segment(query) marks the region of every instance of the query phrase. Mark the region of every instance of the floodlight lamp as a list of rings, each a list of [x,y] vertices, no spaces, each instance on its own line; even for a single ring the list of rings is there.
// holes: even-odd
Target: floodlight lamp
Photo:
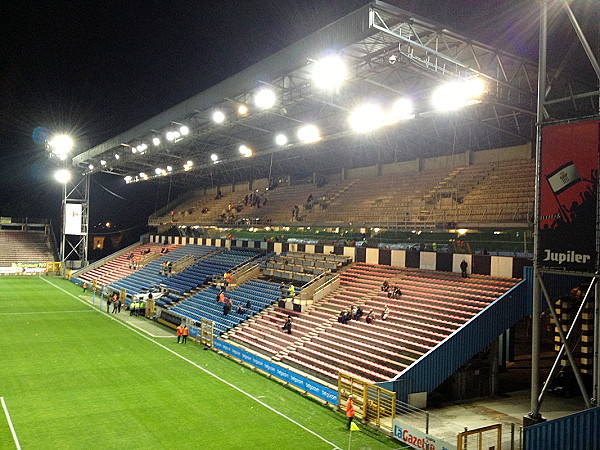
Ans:
[[[102,166],[106,166],[107,162],[105,160],[101,160],[100,163]]]
[[[384,125],[384,115],[382,110],[378,105],[370,104],[366,104],[359,107],[352,112],[349,119],[350,124],[353,130],[357,132],[365,132],[372,131],[379,128]]]
[[[248,107],[245,105],[240,105],[238,108],[238,114],[241,116],[243,116],[247,114],[248,112]]]
[[[463,228],[459,229],[457,229],[457,233],[459,236],[463,236],[467,234],[468,230]]]
[[[263,88],[256,93],[254,97],[255,102],[256,106],[262,109],[268,109],[274,106],[276,102],[276,96],[273,90],[267,88]]]
[[[159,168],[156,168],[155,171],[156,174],[158,175],[162,174],[163,169]]]
[[[187,161],[187,165],[191,167],[192,165],[193,167],[193,161],[189,160]]]
[[[146,173],[142,172],[140,174],[139,172],[139,177],[142,179],[147,179],[148,177]]]
[[[114,157],[117,161],[118,160],[120,159],[120,155],[119,154],[115,154]]]
[[[71,179],[71,173],[66,169],[60,169],[55,172],[54,176],[56,180],[60,183],[65,184]]]
[[[48,143],[48,145],[51,149],[51,153],[58,157],[59,159],[64,160],[66,159],[66,155],[72,150],[74,144],[72,138],[66,135],[60,135],[53,137]]]
[[[471,79],[454,82],[439,87],[433,92],[432,99],[432,103],[435,108],[441,111],[449,111],[454,110],[480,102],[479,97],[485,92],[485,83],[480,78],[471,78]]]
[[[135,153],[133,154],[137,153],[137,148],[135,146],[131,146],[131,149],[132,153]]]
[[[183,125],[182,125],[179,130],[180,134],[183,136],[184,136],[188,135],[190,130],[189,129],[187,126]]]
[[[218,110],[213,113],[212,118],[215,123],[220,124],[224,122],[226,117],[224,113],[222,111]]]
[[[217,160],[219,159],[217,154],[211,154],[211,157],[210,157],[213,162],[219,161]]]
[[[126,183],[130,183],[132,181],[132,177],[128,175],[129,176],[125,176],[124,179]]]
[[[394,122],[401,120],[405,120],[410,119],[415,117],[414,110],[414,106],[411,100],[407,98],[400,98],[394,102],[392,106],[391,117],[391,121]]]
[[[152,141],[154,146],[159,146],[161,142],[159,137],[154,137]]]
[[[168,172],[172,172],[173,169],[172,166],[166,166],[167,173]]]
[[[280,146],[283,146],[287,144],[288,143],[288,139],[286,135],[284,134],[278,134],[275,139],[276,144]]]
[[[248,147],[246,145],[242,144],[239,148],[239,152],[245,157],[251,157],[253,154],[252,150]]]
[[[94,169],[94,168],[93,164],[89,164],[88,167],[88,168],[90,171]]]
[[[327,90],[332,90],[338,88],[343,83],[346,78],[347,73],[345,64],[342,58],[338,55],[330,55],[316,62],[313,68],[312,79],[319,88]]]
[[[318,128],[315,125],[309,124],[305,125],[298,129],[297,135],[300,140],[305,143],[310,143],[318,141],[321,139]]]

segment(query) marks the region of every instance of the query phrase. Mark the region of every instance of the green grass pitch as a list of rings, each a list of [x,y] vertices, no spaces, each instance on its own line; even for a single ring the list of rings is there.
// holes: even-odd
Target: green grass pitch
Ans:
[[[22,449],[167,449],[181,447],[191,449],[317,449],[348,448],[350,437],[343,414],[324,407],[279,384],[211,351],[204,351],[195,343],[179,344],[172,338],[154,338],[95,308],[80,299],[82,289],[62,279],[47,277],[1,277],[0,282],[0,393]],[[399,442],[361,426],[361,431],[351,433],[351,449],[402,448]],[[16,448],[5,411],[0,407],[0,450]]]

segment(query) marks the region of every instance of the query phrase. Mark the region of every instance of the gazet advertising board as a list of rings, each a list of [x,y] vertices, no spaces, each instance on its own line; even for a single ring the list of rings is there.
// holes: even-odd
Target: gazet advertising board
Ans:
[[[404,423],[397,419],[395,419],[393,423],[393,436],[403,443],[419,450],[456,450],[456,446],[448,443],[423,432],[415,427]]]

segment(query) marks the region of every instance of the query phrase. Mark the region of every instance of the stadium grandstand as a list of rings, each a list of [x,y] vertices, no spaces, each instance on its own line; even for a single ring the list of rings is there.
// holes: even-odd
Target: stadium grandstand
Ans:
[[[51,226],[47,220],[39,219],[21,219],[3,216],[0,220],[0,274],[5,275],[24,274],[53,273],[57,272],[57,251]]]
[[[577,448],[564,446],[542,447],[566,427],[582,441],[581,448],[599,448],[597,429],[588,424],[598,422],[598,322],[595,278],[577,270],[539,272],[533,244],[539,233],[537,181],[541,179],[538,150],[538,63],[469,38],[455,30],[380,1],[374,1],[313,34],[125,132],[73,157],[73,165],[88,178],[101,171],[122,177],[124,183],[156,183],[166,177],[184,193],[147,218],[150,231],[136,243],[66,273],[73,283],[84,287],[84,300],[101,309],[114,298],[146,322],[179,334],[182,326],[203,346],[343,412],[350,393],[360,421],[413,447],[402,430],[449,448],[507,448]],[[568,73],[560,63],[545,74],[552,82],[543,116],[562,125],[592,121],[598,132],[597,82]],[[451,402],[482,401],[480,409],[507,411],[491,403],[501,398],[509,405],[512,392],[525,391],[526,404],[480,424],[461,417],[469,431],[442,423],[443,407]],[[0,263],[53,260],[47,231],[6,230],[0,224],[0,244],[17,239],[23,247],[23,259],[3,250]],[[580,166],[572,180],[558,181],[546,174],[556,199],[575,184],[595,187],[577,192],[582,201],[595,193],[597,171]],[[549,376],[542,395],[573,397],[574,411],[543,411],[550,421],[540,415],[536,376]],[[570,224],[579,210],[559,203],[560,213]],[[459,102],[451,105],[430,103],[432,97]],[[587,256],[564,251],[569,263]],[[552,307],[540,303],[539,284]],[[47,251],[29,257],[24,247]],[[573,169],[565,165],[563,178],[573,175]],[[118,320],[143,320],[128,314]],[[568,330],[570,345],[561,346]]]

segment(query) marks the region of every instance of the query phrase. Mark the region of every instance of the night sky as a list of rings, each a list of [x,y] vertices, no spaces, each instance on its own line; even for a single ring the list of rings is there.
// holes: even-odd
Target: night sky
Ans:
[[[205,0],[81,2],[54,0],[3,1],[0,11],[0,211],[1,216],[59,218],[61,191],[50,175],[51,167],[42,146],[31,138],[35,127],[42,126],[52,131],[67,132],[77,137],[77,145],[86,149],[118,134],[253,64],[365,4],[364,0]],[[444,24],[478,40],[537,58],[535,1],[503,0],[430,0],[414,1],[388,0],[393,4]],[[94,177],[91,194],[92,221],[113,221],[123,228],[142,223],[164,198],[167,185],[125,186],[121,178],[101,174]],[[103,186],[126,198],[122,200],[109,194]]]

